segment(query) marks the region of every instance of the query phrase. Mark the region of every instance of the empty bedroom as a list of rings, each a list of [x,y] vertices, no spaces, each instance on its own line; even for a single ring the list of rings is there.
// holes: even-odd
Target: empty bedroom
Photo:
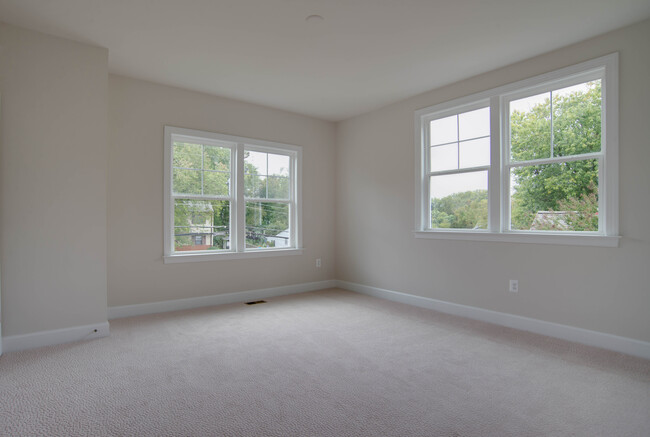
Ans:
[[[443,437],[650,436],[650,0],[496,1],[382,0],[0,0],[0,436],[438,436]]]

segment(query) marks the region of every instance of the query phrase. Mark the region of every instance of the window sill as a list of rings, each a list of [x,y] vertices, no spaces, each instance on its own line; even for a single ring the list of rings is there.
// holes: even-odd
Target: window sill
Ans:
[[[198,262],[224,260],[243,259],[271,257],[282,256],[298,255],[302,254],[303,250],[294,248],[290,249],[284,249],[262,250],[242,252],[199,253],[183,254],[165,255],[162,261],[166,264],[173,263]]]
[[[561,235],[556,234],[515,232],[507,233],[499,233],[468,231],[469,232],[457,231],[414,231],[415,238],[472,241],[504,242],[513,243],[529,243],[580,246],[618,247],[621,236],[587,235],[582,235],[573,233],[569,233]]]

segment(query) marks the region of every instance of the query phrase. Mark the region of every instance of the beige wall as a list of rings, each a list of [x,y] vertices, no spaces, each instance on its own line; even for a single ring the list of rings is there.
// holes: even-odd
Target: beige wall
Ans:
[[[202,296],[324,280],[333,278],[334,222],[334,170],[335,128],[334,124],[278,110],[118,76],[109,76],[109,125],[108,270],[108,306],[116,306]],[[298,145],[303,147],[303,244],[305,249],[302,255],[213,262],[198,262],[163,265],[163,128],[165,124]],[[315,268],[315,260],[322,257],[322,269]]]
[[[2,286],[3,335],[16,335],[106,321],[106,220],[107,178],[107,50],[0,24],[0,91],[2,98],[2,113],[0,119],[0,259]]]
[[[650,342],[650,197],[647,192],[650,185],[650,125],[649,120],[650,20],[633,26],[523,62],[411,98],[339,124],[337,144],[336,239],[337,278],[342,280],[618,335]],[[417,240],[413,237],[415,208],[414,182],[415,178],[414,111],[418,109],[529,77],[610,53],[620,51],[620,216],[622,240],[619,248],[598,248],[527,244],[433,240]],[[519,294],[507,293],[508,279],[519,279]]]

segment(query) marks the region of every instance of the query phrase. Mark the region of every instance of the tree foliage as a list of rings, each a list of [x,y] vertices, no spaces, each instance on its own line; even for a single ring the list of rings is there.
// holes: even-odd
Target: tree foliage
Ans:
[[[440,199],[432,199],[432,228],[438,228],[486,229],[488,211],[487,207],[488,197],[486,190],[476,190],[457,193],[453,194]]]

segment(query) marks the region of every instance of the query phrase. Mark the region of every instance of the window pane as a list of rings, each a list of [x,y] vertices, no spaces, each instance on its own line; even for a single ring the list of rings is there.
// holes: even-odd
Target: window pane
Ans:
[[[202,145],[198,144],[180,143],[175,141],[173,149],[173,167],[187,168],[202,169]]]
[[[459,143],[460,151],[460,168],[466,168],[486,165],[490,165],[490,137],[466,141]]]
[[[488,171],[478,171],[458,174],[431,176],[430,185],[431,228],[487,229],[488,207]]]
[[[602,110],[601,93],[601,81],[600,80],[553,91],[553,141],[554,145],[553,156],[567,156],[595,152],[599,152],[601,148],[601,114]]]
[[[489,107],[480,109],[460,114],[459,115],[459,134],[460,136],[459,140],[467,140],[490,135],[490,112]]]
[[[230,201],[211,201],[184,199],[176,199],[174,205],[174,251],[182,251],[230,250]]]
[[[510,102],[510,135],[511,161],[519,161],[547,158],[551,158],[551,128],[550,93],[544,93]]]
[[[245,151],[245,174],[252,174],[267,175],[267,153],[258,152],[254,151]]]
[[[289,177],[283,177],[269,176],[267,179],[267,198],[272,199],[283,199],[287,200],[290,198],[289,181]]]
[[[452,116],[430,121],[430,133],[431,145],[437,145],[457,141],[458,139],[458,134],[457,115]]]
[[[203,195],[225,196],[229,195],[230,173],[218,172],[206,171],[203,173],[204,183]]]
[[[270,248],[289,247],[291,243],[290,241],[289,218],[289,204],[266,202],[246,202],[246,248]]]
[[[204,169],[209,170],[216,170],[230,172],[230,165],[231,151],[229,148],[205,145],[204,148]]]
[[[511,229],[520,230],[585,231],[598,231],[598,160],[588,160],[520,167],[511,169]]]
[[[458,147],[457,143],[453,143],[442,146],[435,146],[430,148],[430,171],[440,171],[458,169]]]
[[[289,177],[290,161],[290,157],[286,155],[268,154],[268,176],[282,176]]]
[[[201,171],[199,170],[173,169],[173,190],[174,194],[187,194],[200,195],[202,194],[201,187]]]
[[[250,175],[245,175],[245,198],[266,198],[266,176]]]

